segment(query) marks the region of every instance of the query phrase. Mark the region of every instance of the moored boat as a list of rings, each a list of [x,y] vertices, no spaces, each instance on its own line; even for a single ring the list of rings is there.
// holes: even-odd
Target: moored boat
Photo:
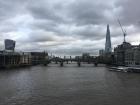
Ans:
[[[112,71],[125,72],[129,72],[140,73],[140,68],[136,67],[110,67],[109,70]]]
[[[122,72],[120,71],[124,72],[127,72],[127,69],[129,68],[125,67],[110,67],[109,70],[111,71],[115,71]]]

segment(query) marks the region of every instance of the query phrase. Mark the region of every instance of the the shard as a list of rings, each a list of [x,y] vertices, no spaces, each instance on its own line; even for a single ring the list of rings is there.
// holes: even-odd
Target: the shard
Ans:
[[[110,32],[109,25],[107,25],[106,40],[105,45],[105,53],[111,53],[112,51],[111,45]]]

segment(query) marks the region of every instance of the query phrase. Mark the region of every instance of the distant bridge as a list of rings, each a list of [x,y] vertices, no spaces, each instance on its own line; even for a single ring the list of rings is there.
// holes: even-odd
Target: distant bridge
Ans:
[[[64,64],[68,64],[73,62],[77,62],[77,66],[79,67],[83,64],[82,63],[94,64],[94,66],[98,66],[99,63],[97,58],[89,58],[85,59],[81,58],[64,58],[54,57],[56,58],[52,58],[44,62],[45,67],[46,66],[50,64],[51,63],[59,64],[62,68],[64,65]]]

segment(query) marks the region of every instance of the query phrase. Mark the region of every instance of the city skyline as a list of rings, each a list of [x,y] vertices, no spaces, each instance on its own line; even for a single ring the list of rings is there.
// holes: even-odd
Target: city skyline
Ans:
[[[123,1],[119,0],[107,0],[106,3],[101,0],[97,2],[94,0],[74,0],[70,1],[62,0],[52,0],[54,1],[46,0],[35,1],[31,0],[23,0],[25,1],[16,0],[13,2],[10,0],[6,0],[4,1],[0,0],[0,4],[2,9],[0,11],[1,15],[0,18],[1,22],[0,27],[0,35],[1,33],[0,42],[0,49],[3,49],[4,44],[3,43],[4,39],[12,39],[17,42],[16,46],[16,50],[21,51],[41,51],[45,50],[52,53],[56,53],[58,55],[78,55],[84,52],[88,52],[94,55],[98,55],[98,51],[101,49],[104,49],[106,33],[106,25],[110,23],[111,38],[112,44],[112,48],[123,42],[123,34],[117,21],[117,18],[119,18],[124,28],[126,29],[127,33],[126,41],[127,41],[133,44],[139,44],[140,38],[139,34],[140,34],[139,6],[140,2],[139,0],[127,0]],[[131,9],[130,7],[131,4]]]

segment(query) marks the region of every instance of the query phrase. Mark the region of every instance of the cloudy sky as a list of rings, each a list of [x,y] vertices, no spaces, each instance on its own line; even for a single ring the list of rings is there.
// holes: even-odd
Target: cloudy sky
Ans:
[[[61,55],[65,54],[66,55],[78,55],[84,52],[88,52],[92,54],[97,55],[99,49],[104,49],[106,30],[106,24],[110,24],[111,37],[112,43],[112,47],[114,47],[118,44],[122,43],[123,37],[119,24],[117,22],[117,18],[119,18],[122,24],[125,28],[127,32],[127,41],[133,44],[139,44],[140,40],[140,13],[139,9],[140,4],[140,0],[0,0],[0,49],[4,49],[4,45],[3,43],[4,39],[11,39],[16,40],[16,50],[21,51],[43,51],[45,50],[54,54]]]

